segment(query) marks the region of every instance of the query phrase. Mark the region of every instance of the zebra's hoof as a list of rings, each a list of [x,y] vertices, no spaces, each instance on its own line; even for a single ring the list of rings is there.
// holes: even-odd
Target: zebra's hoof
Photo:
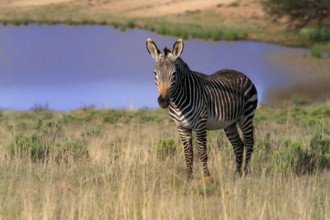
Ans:
[[[204,176],[200,182],[201,185],[205,185],[209,184],[213,182],[213,178],[210,176]]]
[[[244,169],[244,175],[247,176],[251,171],[249,166],[246,166]]]
[[[243,177],[242,176],[242,171],[240,170],[236,170],[233,177],[235,179]]]

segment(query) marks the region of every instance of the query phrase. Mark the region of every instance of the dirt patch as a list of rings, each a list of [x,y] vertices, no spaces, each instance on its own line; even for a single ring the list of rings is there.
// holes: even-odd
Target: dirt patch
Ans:
[[[88,10],[98,12],[105,12],[114,15],[124,17],[148,17],[165,16],[184,13],[188,11],[205,10],[222,8],[218,11],[222,13],[225,11],[229,10],[228,14],[231,14],[236,9],[240,9],[242,5],[247,5],[248,0],[176,0],[110,0],[39,0],[7,0],[0,3],[2,7],[15,9],[16,6],[22,8],[26,7],[30,8],[31,6],[35,7],[39,7],[52,4],[66,3],[71,6],[88,8]],[[237,12],[239,13],[246,14],[244,9]],[[252,11],[255,11],[260,8],[256,8]],[[230,7],[234,5],[235,7]]]
[[[69,2],[73,1],[71,0],[16,0],[14,1],[8,1],[8,5],[9,4],[15,7],[22,7],[37,6],[41,6],[49,4],[55,4]]]
[[[122,0],[120,1],[109,1],[109,3],[98,6],[99,10],[103,10],[111,12],[119,13],[126,16],[131,17],[146,17],[165,16],[184,13],[187,11],[202,10],[213,8],[220,4],[229,4],[236,1],[234,0],[220,0],[216,1],[212,0],[166,0],[162,1],[156,0],[148,0],[150,1],[142,0],[133,1],[129,0]]]

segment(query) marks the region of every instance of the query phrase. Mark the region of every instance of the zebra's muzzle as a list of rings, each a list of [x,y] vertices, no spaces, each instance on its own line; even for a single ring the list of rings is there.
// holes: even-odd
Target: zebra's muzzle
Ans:
[[[167,108],[168,107],[170,102],[169,97],[166,96],[166,97],[159,96],[158,98],[158,102],[160,106],[160,107],[165,108]]]

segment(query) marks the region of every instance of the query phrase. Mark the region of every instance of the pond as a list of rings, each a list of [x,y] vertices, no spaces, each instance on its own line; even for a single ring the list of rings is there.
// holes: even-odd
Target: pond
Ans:
[[[157,97],[158,96],[153,74],[154,62],[145,48],[145,42],[147,38],[153,39],[161,49],[167,45],[170,49],[177,38],[161,36],[139,29],[128,30],[123,32],[108,26],[74,26],[58,25],[52,26],[40,25],[18,26],[0,26],[0,108],[14,110],[28,110],[35,106],[48,106],[50,110],[67,111],[92,105],[96,108],[158,108]],[[208,74],[224,68],[231,68],[246,73],[253,81],[257,87],[260,102],[267,102],[267,92],[275,88],[280,88],[289,84],[293,80],[288,73],[292,71],[289,66],[281,66],[271,57],[282,57],[286,55],[303,57],[307,50],[290,48],[265,43],[245,41],[227,42],[215,42],[189,39],[185,41],[185,48],[181,57],[188,63],[191,69]]]

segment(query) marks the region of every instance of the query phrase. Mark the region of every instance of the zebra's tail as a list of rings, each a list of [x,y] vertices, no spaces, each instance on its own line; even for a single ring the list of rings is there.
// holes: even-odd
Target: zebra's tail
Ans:
[[[249,88],[246,91],[244,95],[245,103],[245,108],[244,114],[245,118],[250,118],[252,119],[256,110],[258,103],[258,94],[255,86],[251,81],[251,84]]]

